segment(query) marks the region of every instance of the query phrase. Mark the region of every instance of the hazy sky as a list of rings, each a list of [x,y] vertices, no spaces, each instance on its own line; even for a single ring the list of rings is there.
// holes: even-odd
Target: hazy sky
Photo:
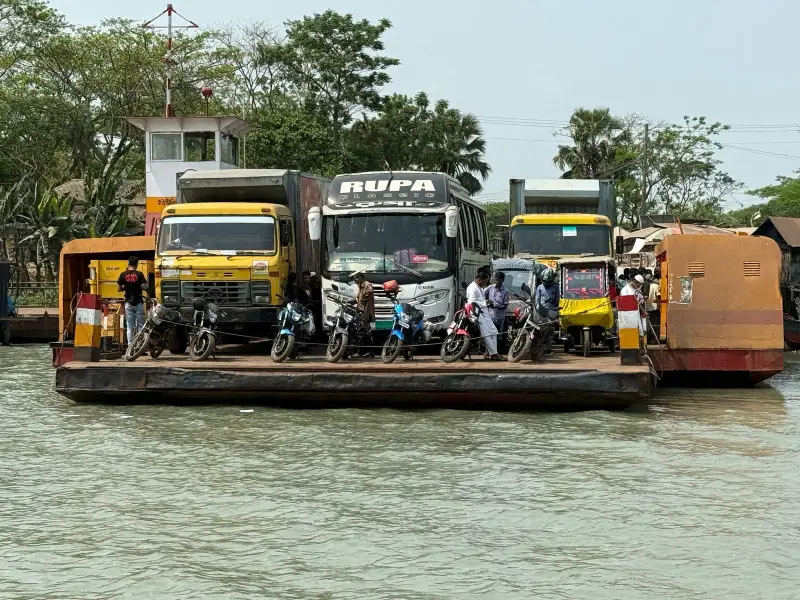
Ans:
[[[488,197],[506,198],[509,178],[556,177],[560,173],[551,163],[557,144],[552,123],[566,122],[573,108],[609,106],[615,114],[641,113],[655,120],[680,121],[684,114],[704,116],[733,126],[720,141],[746,150],[726,148],[720,153],[727,170],[750,188],[770,184],[778,174],[789,174],[800,165],[800,85],[796,36],[800,13],[800,2],[787,0],[672,0],[658,3],[628,0],[492,0],[406,0],[402,2],[342,0],[334,4],[319,0],[174,0],[174,8],[204,27],[235,20],[263,20],[274,24],[330,8],[374,20],[387,16],[394,25],[385,38],[388,54],[401,60],[388,90],[411,94],[424,89],[433,99],[446,98],[457,108],[478,115],[484,121],[489,161],[495,171],[485,186]],[[166,1],[110,2],[103,0],[51,0],[72,23],[94,24],[105,18],[117,16],[148,20],[164,9]],[[738,194],[729,204],[751,203],[754,199]]]

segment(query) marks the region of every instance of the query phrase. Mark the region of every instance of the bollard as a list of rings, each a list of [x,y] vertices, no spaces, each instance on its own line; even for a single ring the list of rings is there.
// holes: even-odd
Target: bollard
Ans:
[[[640,318],[639,306],[635,296],[631,295],[619,296],[617,300],[618,316],[618,327],[620,347],[620,356],[622,365],[636,365],[641,363],[640,336],[639,326],[641,317]]]
[[[100,347],[102,323],[102,309],[100,297],[93,294],[81,294],[78,299],[75,316],[74,357],[74,361],[89,362],[100,362]]]

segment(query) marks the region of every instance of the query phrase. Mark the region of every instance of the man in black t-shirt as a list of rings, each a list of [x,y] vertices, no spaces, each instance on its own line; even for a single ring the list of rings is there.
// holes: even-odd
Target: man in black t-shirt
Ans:
[[[138,270],[138,259],[135,255],[129,258],[127,269],[118,277],[118,291],[124,292],[125,302],[125,318],[128,344],[129,345],[144,325],[144,299],[141,292],[149,290],[146,276]]]

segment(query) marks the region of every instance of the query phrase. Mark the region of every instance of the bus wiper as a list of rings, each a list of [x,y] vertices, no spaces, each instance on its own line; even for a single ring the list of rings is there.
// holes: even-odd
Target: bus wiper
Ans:
[[[391,259],[392,261],[395,265],[396,266],[400,267],[408,272],[421,279],[422,279],[422,274],[419,272],[406,266],[401,263],[396,261],[393,259]]]

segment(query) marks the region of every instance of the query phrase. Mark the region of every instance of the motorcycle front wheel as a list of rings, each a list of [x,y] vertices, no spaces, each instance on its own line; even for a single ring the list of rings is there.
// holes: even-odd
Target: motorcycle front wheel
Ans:
[[[150,334],[148,330],[141,330],[129,344],[125,354],[126,361],[133,361],[142,356],[149,346]]]
[[[394,335],[390,335],[384,344],[381,351],[381,361],[385,364],[389,364],[395,361],[403,349],[404,343],[401,339]]]
[[[508,352],[508,362],[513,363],[517,363],[530,352],[531,346],[533,341],[529,335],[523,330],[514,338]]]
[[[271,350],[271,357],[274,362],[279,363],[283,362],[291,356],[294,346],[295,340],[295,336],[286,334],[279,334],[273,342]]]
[[[326,351],[326,359],[328,362],[335,363],[342,359],[348,347],[348,335],[341,333],[335,333],[331,335]]]
[[[464,358],[468,352],[471,342],[471,338],[467,335],[461,334],[461,335],[453,333],[446,337],[442,345],[440,352],[440,356],[443,362],[448,363],[454,363]]]
[[[190,358],[194,361],[204,361],[210,357],[215,347],[215,337],[207,331],[202,331],[193,341],[190,348]]]

